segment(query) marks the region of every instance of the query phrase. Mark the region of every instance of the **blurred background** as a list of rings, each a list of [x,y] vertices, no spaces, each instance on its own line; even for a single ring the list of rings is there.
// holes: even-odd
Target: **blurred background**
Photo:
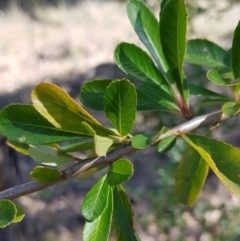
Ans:
[[[11,103],[30,103],[30,94],[33,86],[43,81],[53,82],[65,89],[73,97],[77,99],[81,85],[87,80],[98,78],[110,78],[114,79],[127,77],[113,63],[113,52],[116,45],[122,41],[131,42],[142,46],[130,25],[125,10],[126,1],[88,0],[0,0],[0,109]],[[240,240],[240,199],[234,196],[219,183],[211,172],[196,204],[191,209],[176,203],[172,189],[174,182],[174,171],[186,148],[185,143],[180,141],[171,153],[159,155],[154,148],[132,154],[129,158],[133,161],[135,169],[134,176],[124,185],[133,205],[136,229],[143,241],[235,241]],[[26,214],[23,222],[12,225],[8,228],[0,230],[0,241],[53,241],[80,241],[84,220],[79,211],[84,196],[91,186],[104,172],[83,180],[73,179],[33,194],[15,200],[24,207]],[[195,38],[206,38],[220,45],[226,49],[230,48],[234,29],[240,18],[240,0],[186,0],[189,16],[188,39]],[[31,159],[16,153],[5,145],[5,140],[1,136],[0,165],[0,191],[24,182],[30,181],[29,171],[36,165]],[[155,131],[161,118],[157,112],[141,113],[137,116],[134,132]],[[228,129],[237,123],[230,119],[224,127],[220,127],[216,132],[216,136],[230,142],[236,146],[240,146],[239,131]],[[185,65],[185,70],[190,81],[203,84],[211,88],[205,77],[206,69],[194,66]],[[160,5],[159,0],[147,0],[145,1],[157,17]],[[174,120],[164,116],[161,120],[167,122],[169,127],[175,125]],[[101,113],[92,112],[103,124],[106,120]],[[208,107],[209,113],[213,107]]]

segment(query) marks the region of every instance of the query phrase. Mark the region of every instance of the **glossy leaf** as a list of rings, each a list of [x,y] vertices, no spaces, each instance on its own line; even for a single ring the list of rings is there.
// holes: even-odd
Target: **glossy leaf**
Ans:
[[[88,221],[92,221],[97,218],[103,213],[107,206],[109,191],[110,193],[110,187],[107,182],[106,180],[106,176],[105,176],[99,180],[90,190],[86,195],[83,202],[81,209],[82,210],[82,214]]]
[[[191,206],[193,205],[205,182],[208,171],[208,165],[204,159],[202,159],[198,152],[194,150],[194,149],[190,147],[185,152],[176,170],[175,175],[175,180],[174,191],[177,197],[180,202],[186,205]]]
[[[161,86],[161,88],[167,95],[172,96],[171,91],[166,81],[162,75],[159,71],[155,66],[150,57],[140,48],[133,44],[125,43],[120,43],[116,48],[114,52],[114,55],[115,61],[120,69],[121,69],[131,77],[135,80],[136,80],[147,85],[147,84],[154,83],[160,86]]]
[[[183,89],[182,85],[183,81],[183,74],[182,70],[183,66],[183,60],[185,52],[186,42],[187,17],[186,7],[183,0],[169,0],[165,5],[161,13],[160,26],[160,35],[163,52],[167,62],[170,69],[171,74],[174,78],[174,80],[170,80],[174,85],[175,83],[180,93],[183,93]]]
[[[95,131],[98,134],[103,135],[117,135],[114,132],[104,127],[93,117],[65,92],[62,89],[55,85],[50,83],[41,83],[35,87],[32,93],[32,101],[34,106],[39,112],[43,116],[56,127],[61,129],[66,130],[85,135],[90,135],[90,134],[81,123],[84,122],[88,123]]]
[[[99,240],[103,241],[107,241],[109,236],[111,225],[112,216],[113,208],[113,194],[112,189],[110,189],[108,197],[107,204],[106,208],[101,215],[92,221],[90,222],[86,221],[83,231],[83,241],[99,241]]]
[[[157,148],[158,150],[158,152],[163,153],[167,152],[168,151],[175,145],[176,141],[176,136],[172,135],[170,136],[169,136],[160,141]]]
[[[0,114],[0,132],[11,140],[16,141],[21,143],[37,145],[38,144],[45,144],[65,141],[72,140],[83,139],[87,137],[87,136],[75,132],[62,130],[55,127],[37,112],[33,106],[29,105],[14,104],[5,108]]]
[[[17,211],[16,215],[13,220],[12,223],[17,223],[23,220],[23,219],[25,215],[25,213],[22,207],[16,203],[14,203],[15,206]]]
[[[35,161],[45,165],[56,166],[63,165],[68,163],[74,160],[75,159],[71,156],[64,153],[59,152],[58,149],[48,146],[30,146],[29,150],[28,151],[29,154]]]
[[[132,146],[136,149],[144,149],[150,146],[151,144],[151,140],[150,135],[143,134],[140,134],[133,136],[131,140],[132,144]]]
[[[113,80],[109,80],[105,79],[101,80],[99,79],[95,79],[97,80],[88,81],[82,85],[80,92],[80,99],[84,106],[85,106],[94,110],[104,110],[104,106],[103,103],[105,91],[108,86]]]
[[[235,85],[239,83],[239,81],[235,81],[231,82],[232,81],[227,81],[221,77],[219,73],[217,71],[213,70],[209,70],[207,73],[207,78],[213,83],[220,86],[231,86]]]
[[[234,79],[240,79],[240,21],[239,21],[237,26],[234,32],[234,34],[232,44],[231,59],[232,69],[234,77]]]
[[[222,67],[229,66],[228,56],[228,52],[226,51],[216,44],[208,40],[202,39],[195,39],[187,41],[187,45],[186,52],[184,57],[184,61],[189,62],[187,63],[205,66],[213,68],[218,68]]]
[[[126,136],[130,131],[132,127],[133,123],[135,119],[136,111],[137,98],[135,89],[133,85],[129,81],[125,80],[119,80],[111,83],[106,90],[104,100],[104,105],[105,113],[107,117],[113,126],[119,133],[122,136]]]
[[[240,103],[234,102],[227,102],[222,106],[222,110],[223,114],[230,116],[232,116],[238,114],[240,111]]]
[[[131,24],[139,38],[146,47],[151,54],[160,69],[161,69],[162,73],[166,73],[168,71],[168,67],[164,56],[160,42],[160,38],[159,34],[157,34],[159,30],[159,25],[158,21],[152,13],[142,1],[134,0],[130,0],[127,5],[127,11],[128,17],[131,23]]]
[[[110,166],[107,176],[107,181],[110,186],[115,186],[121,184],[121,183],[126,181],[132,176],[133,172],[133,167],[132,163],[128,160],[124,159],[119,159]]]
[[[0,200],[0,228],[4,228],[10,224],[14,219],[17,213],[17,210],[15,204],[9,200],[2,199],[4,200]]]
[[[208,164],[215,174],[226,187],[236,195],[240,197],[240,173],[239,169],[240,165],[240,152],[239,148],[234,147],[222,141],[221,141],[198,135],[189,134],[188,136],[183,136],[187,143],[195,149]]]
[[[47,167],[39,166],[38,166],[34,168],[30,173],[31,178],[36,181],[40,183],[50,183],[56,181],[60,179],[62,175],[62,172],[58,171],[58,170]]]
[[[114,200],[114,205],[113,218],[112,227],[114,235],[116,239],[116,241],[139,241],[139,240],[134,230],[133,225],[133,214],[130,203],[122,186],[119,185],[114,188],[113,194]]]

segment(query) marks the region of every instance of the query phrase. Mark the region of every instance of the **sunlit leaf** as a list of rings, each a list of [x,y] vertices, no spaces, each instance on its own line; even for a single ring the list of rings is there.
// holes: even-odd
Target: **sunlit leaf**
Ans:
[[[124,159],[120,159],[116,161],[110,166],[107,176],[107,181],[110,186],[115,186],[122,183],[123,182],[127,181],[132,175],[133,173],[133,167],[132,163],[128,160]]]
[[[132,127],[133,123],[135,119],[136,111],[137,98],[135,89],[133,85],[129,81],[125,80],[119,80],[111,83],[106,90],[104,100],[104,105],[105,113],[107,117],[115,129],[119,132],[121,136],[126,136],[130,131]]]
[[[17,213],[17,209],[14,203],[9,200],[3,200],[5,199],[1,200],[0,201],[0,228],[3,228],[9,225],[14,219]]]
[[[62,89],[55,85],[50,83],[41,83],[35,87],[32,93],[32,101],[34,106],[37,110],[43,116],[56,127],[61,129],[70,131],[86,135],[90,135],[90,134],[81,123],[84,122],[88,123],[95,131],[98,134],[103,135],[117,135],[114,132],[104,127],[93,117],[65,92]]]
[[[114,195],[114,205],[113,218],[112,227],[114,235],[116,239],[116,241],[139,241],[137,235],[134,230],[133,225],[133,214],[130,203],[122,186],[119,185],[114,188],[113,197]]]
[[[183,137],[187,142],[191,146],[195,149],[208,164],[215,174],[226,187],[236,195],[240,197],[240,152],[239,148],[234,147],[222,141],[221,141],[198,135],[189,134],[188,136],[183,135]]]
[[[14,203],[15,206],[17,211],[16,215],[13,220],[12,223],[17,223],[23,220],[23,219],[25,215],[25,213],[22,207],[16,203]]]
[[[184,61],[185,61],[192,64],[201,65],[214,68],[229,66],[230,64],[228,58],[228,52],[226,51],[216,44],[208,40],[202,39],[194,39],[188,41],[187,44],[186,52],[184,57]]]
[[[107,206],[109,191],[110,193],[110,187],[107,182],[106,180],[106,176],[105,176],[99,180],[90,190],[86,195],[83,202],[81,209],[82,210],[82,214],[88,221],[92,221],[98,217],[103,213]]]
[[[131,23],[131,24],[139,38],[141,40],[153,57],[158,66],[164,74],[168,71],[168,67],[165,58],[163,54],[162,49],[160,42],[160,36],[161,35],[157,34],[159,30],[159,25],[158,21],[152,13],[142,1],[134,0],[130,0],[127,5],[127,11],[128,17]]]
[[[133,136],[131,140],[132,144],[133,147],[137,149],[144,149],[150,146],[151,144],[151,140],[150,135],[143,134],[140,134]]]
[[[180,202],[186,205],[191,206],[193,205],[195,201],[205,182],[208,171],[208,165],[205,160],[203,160],[197,151],[190,147],[190,148],[186,150],[176,170],[175,175],[175,181],[174,190],[175,194]]]
[[[232,69],[234,77],[234,79],[239,79],[240,77],[240,21],[239,21],[237,26],[234,32],[234,34],[232,44],[231,59]]]
[[[221,76],[217,71],[213,70],[209,70],[207,73],[207,78],[213,83],[220,86],[232,86],[238,84],[239,84],[239,80],[237,81],[227,81],[227,80],[222,78]]]
[[[222,110],[223,114],[230,116],[232,116],[238,114],[240,111],[240,103],[236,102],[227,102],[222,106]]]
[[[92,221],[91,222],[87,221],[86,222],[84,226],[83,233],[83,241],[99,241],[99,240],[103,241],[107,241],[109,236],[111,225],[112,216],[113,210],[113,193],[111,188],[108,195],[107,204],[107,205],[105,209],[102,214]]]
[[[62,175],[62,172],[58,171],[58,170],[47,167],[39,166],[38,166],[34,168],[30,173],[31,178],[36,181],[40,183],[50,183],[56,181],[60,179]]]
[[[158,152],[163,153],[168,151],[175,145],[176,141],[176,136],[172,135],[170,136],[169,136],[160,141],[157,148],[158,150]]]
[[[0,132],[11,140],[16,141],[21,143],[37,145],[38,144],[45,144],[65,141],[72,140],[83,139],[88,137],[88,136],[77,133],[71,131],[67,131],[59,129],[55,127],[37,112],[33,106],[29,105],[14,104],[5,108],[0,114]]]
[[[103,79],[104,80],[98,79],[94,80],[85,82],[81,88],[80,93],[80,99],[84,106],[96,110],[104,110],[104,106],[103,103],[105,91],[107,87],[113,80],[109,80]]]

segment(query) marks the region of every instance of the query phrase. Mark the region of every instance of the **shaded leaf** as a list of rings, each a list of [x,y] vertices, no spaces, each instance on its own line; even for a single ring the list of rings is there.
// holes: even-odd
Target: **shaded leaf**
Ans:
[[[214,70],[209,70],[207,73],[207,78],[213,83],[220,86],[231,86],[239,84],[239,81],[232,81],[232,83],[230,79],[230,81],[228,81],[222,78],[218,72]]]
[[[105,113],[107,117],[113,126],[119,133],[122,136],[126,136],[130,131],[132,127],[134,120],[135,120],[137,99],[136,92],[134,86],[129,81],[125,80],[119,80],[111,83],[106,90],[104,100],[104,105]]]
[[[107,241],[109,236],[111,225],[112,216],[113,210],[113,193],[111,188],[108,195],[108,196],[106,209],[104,210],[102,214],[92,221],[90,222],[87,221],[84,226],[83,233],[83,241],[99,241],[99,240],[103,241]]]
[[[104,110],[104,106],[103,103],[105,91],[108,86],[113,80],[109,80],[105,79],[101,80],[102,79],[98,79],[96,80],[88,81],[82,85],[80,92],[80,99],[84,106],[96,110]]]
[[[127,181],[132,175],[133,173],[133,167],[132,163],[128,160],[124,159],[120,159],[116,161],[111,165],[107,175],[107,181],[110,186],[115,186],[122,183],[123,182]]]
[[[72,152],[78,152],[83,151],[90,150],[94,149],[94,142],[90,141],[88,142],[81,142],[75,143],[60,147],[59,152],[65,152],[63,153]]]
[[[114,235],[116,239],[116,241],[137,241],[139,240],[134,230],[133,225],[133,214],[130,203],[122,186],[119,185],[114,188],[113,194],[114,200],[114,205],[113,218],[112,227]]]
[[[188,136],[184,135],[182,136],[187,142],[191,146],[195,149],[208,164],[215,174],[226,187],[236,195],[240,196],[240,156],[240,152],[239,148],[234,147],[222,141],[217,140],[202,136],[198,135],[189,134]]]
[[[194,150],[194,149],[190,147],[185,152],[176,170],[175,175],[175,180],[174,191],[177,197],[180,202],[186,205],[191,206],[193,205],[205,182],[208,171],[208,165],[204,159],[202,159],[198,152]]]
[[[169,136],[165,138],[159,142],[157,147],[158,151],[158,152],[163,153],[167,152],[168,151],[175,145],[176,141],[176,136],[172,135],[170,136]]]
[[[88,123],[95,131],[98,134],[103,135],[117,135],[114,132],[104,127],[93,117],[65,92],[62,89],[55,85],[50,83],[41,83],[35,87],[32,93],[32,101],[34,106],[40,114],[44,116],[51,123],[58,128],[86,135],[90,135],[90,134],[81,123],[84,122]]]
[[[240,111],[240,103],[236,102],[227,102],[222,106],[222,110],[223,114],[230,116],[232,116],[238,114]]]
[[[232,44],[231,59],[232,69],[234,77],[234,79],[240,79],[240,22],[239,20],[237,27],[235,29]]]
[[[115,61],[120,69],[121,69],[131,77],[135,80],[136,80],[147,85],[151,83],[154,83],[160,86],[161,88],[167,95],[172,96],[171,90],[170,89],[166,81],[162,75],[159,71],[155,66],[150,57],[140,48],[133,44],[125,43],[120,43],[116,48],[114,52],[114,55]]]
[[[30,173],[31,178],[36,181],[40,183],[50,183],[56,181],[60,179],[62,175],[62,172],[58,171],[58,170],[47,167],[39,166],[38,166],[34,168]]]
[[[109,191],[110,193],[110,187],[107,182],[106,179],[106,175],[98,181],[90,190],[86,195],[83,202],[81,209],[82,210],[82,214],[88,221],[92,221],[97,218],[103,213],[107,206]]]
[[[37,145],[38,144],[45,144],[66,141],[70,140],[83,139],[88,138],[88,136],[77,133],[70,131],[66,131],[59,129],[55,127],[37,112],[33,106],[29,105],[14,104],[5,108],[0,114],[0,131],[3,135],[7,137],[12,141],[16,141],[21,143]]]
[[[25,213],[22,207],[16,203],[14,203],[15,206],[17,211],[16,215],[13,220],[12,223],[17,223],[23,220],[23,219],[25,215]]]
[[[159,25],[158,21],[152,13],[142,1],[132,0],[130,0],[127,5],[127,11],[128,17],[131,23],[131,24],[139,38],[146,47],[151,54],[160,69],[161,69],[162,73],[166,73],[168,70],[168,68],[163,52],[160,42],[160,36],[161,35],[157,34],[159,30]]]
[[[230,65],[228,58],[228,52],[226,51],[216,44],[208,40],[202,39],[196,39],[192,40],[188,40],[187,44],[186,52],[183,60],[191,64],[201,65],[214,68],[225,67]]]
[[[17,211],[15,204],[9,200],[2,199],[4,200],[0,200],[0,228],[3,228],[9,225],[14,219],[16,215]]]
[[[74,160],[75,159],[71,156],[64,153],[59,152],[58,149],[48,146],[42,146],[38,145],[40,146],[30,146],[30,147],[28,151],[29,154],[35,161],[45,165],[49,165],[54,166],[63,165],[68,163]]]
[[[18,152],[25,155],[29,155],[28,151],[29,147],[29,145],[24,143],[19,142],[11,140],[8,140],[7,143],[9,146]]]

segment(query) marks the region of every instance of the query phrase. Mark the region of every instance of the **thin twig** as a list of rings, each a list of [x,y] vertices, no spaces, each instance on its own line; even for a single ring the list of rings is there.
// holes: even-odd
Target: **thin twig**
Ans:
[[[61,182],[74,176],[90,169],[96,167],[103,165],[109,165],[120,158],[138,150],[129,145],[124,145],[108,153],[106,157],[93,158],[84,160],[62,170],[62,175],[60,179],[50,183],[44,184],[39,183],[34,181],[27,183],[15,186],[9,189],[0,192],[0,199],[8,199],[12,200],[22,196],[42,190],[48,187]],[[155,144],[166,137],[173,134],[179,135],[188,133],[200,127],[210,125],[215,125],[222,121],[226,120],[229,117],[225,115],[219,111],[197,117],[190,120],[171,129],[169,132],[165,133],[158,138]]]

